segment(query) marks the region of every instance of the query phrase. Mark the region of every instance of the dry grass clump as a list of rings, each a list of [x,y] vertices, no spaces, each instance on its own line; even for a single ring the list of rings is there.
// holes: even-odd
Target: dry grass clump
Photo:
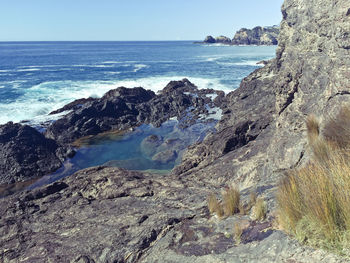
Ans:
[[[300,240],[314,246],[335,250],[341,253],[346,254],[350,246],[350,161],[348,148],[350,140],[350,109],[342,109],[337,118],[332,119],[325,125],[324,138],[320,135],[318,121],[313,117],[308,118],[307,123],[309,144],[313,154],[313,158],[305,167],[289,172],[285,178],[280,183],[277,195],[279,210],[278,220],[280,225],[288,232],[294,235]]]
[[[234,185],[231,186],[225,189],[222,195],[223,197],[223,206],[224,214],[227,216],[229,216],[239,212],[241,207],[240,202],[240,192],[238,188]]]
[[[254,219],[260,221],[265,220],[267,216],[267,205],[263,198],[258,198],[256,201],[255,206],[254,204],[253,209]]]
[[[241,239],[243,232],[243,228],[241,224],[240,223],[236,223],[234,226],[233,233],[233,237],[234,239],[236,244],[240,244],[241,243]]]
[[[222,202],[219,201],[214,194],[210,194],[208,198],[208,206],[209,212],[213,214],[214,213],[220,218],[224,216],[228,216],[232,215],[241,211],[242,209],[240,198],[240,192],[237,186],[233,185],[232,185],[228,187],[222,192]]]
[[[215,213],[219,218],[223,217],[224,214],[223,209],[220,203],[217,198],[214,194],[210,194],[208,198],[208,207],[209,211],[211,214]]]

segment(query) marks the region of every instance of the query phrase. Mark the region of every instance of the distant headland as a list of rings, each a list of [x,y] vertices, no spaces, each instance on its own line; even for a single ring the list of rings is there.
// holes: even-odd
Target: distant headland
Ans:
[[[232,40],[228,37],[224,36],[219,36],[215,38],[210,35],[205,38],[203,42],[195,42],[197,43],[214,44],[219,43],[217,44],[234,45],[277,45],[278,41],[277,39],[279,34],[280,28],[278,24],[273,26],[265,27],[258,26],[251,29],[243,28],[236,32]]]

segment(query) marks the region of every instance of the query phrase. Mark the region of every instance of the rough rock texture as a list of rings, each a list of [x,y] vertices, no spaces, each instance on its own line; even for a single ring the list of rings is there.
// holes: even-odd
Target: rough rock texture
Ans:
[[[236,218],[231,217],[221,221],[209,216],[205,203],[206,196],[209,192],[210,185],[206,186],[189,181],[180,181],[171,176],[145,174],[112,168],[97,167],[81,171],[63,181],[28,192],[23,193],[0,200],[0,262],[30,262],[34,263],[45,262],[189,262],[342,262],[337,257],[307,248],[303,248],[280,232],[272,229],[269,223],[250,222],[246,217]],[[242,235],[242,244],[237,246],[233,238],[232,227],[238,221],[245,229]]]
[[[278,26],[264,27],[258,26],[252,29],[243,28],[236,32],[235,36],[232,40],[225,36],[220,36],[215,38],[211,36],[207,36],[202,43],[210,44],[219,43],[229,45],[278,45],[278,38],[280,27]]]
[[[271,229],[271,220],[274,204],[274,188],[285,171],[303,163],[308,157],[305,135],[305,118],[310,112],[325,118],[336,111],[341,104],[350,101],[350,36],[349,0],[286,0],[282,8],[283,18],[276,57],[264,67],[255,71],[243,81],[240,88],[228,95],[224,116],[218,126],[218,132],[207,137],[202,143],[195,145],[189,149],[182,164],[175,169],[172,175],[150,175],[110,168],[92,168],[78,173],[60,182],[29,192],[22,193],[0,200],[0,261],[7,262],[260,262],[349,262],[328,253],[304,247],[293,241],[279,231]],[[207,214],[206,199],[209,192],[219,192],[231,180],[239,182],[244,199],[252,188],[268,200],[270,220],[262,223],[252,221],[244,216],[230,217],[220,222]],[[242,244],[237,245],[232,238],[232,228],[237,221],[243,225]],[[173,85],[168,91],[176,89]]]
[[[141,88],[135,88],[131,89],[122,87],[107,92],[102,98],[98,99],[79,100],[71,103],[60,109],[54,112],[60,112],[64,110],[73,110],[65,116],[49,126],[45,134],[46,137],[53,139],[63,144],[71,143],[82,137],[112,130],[124,130],[138,126],[144,123],[150,123],[158,127],[165,121],[172,117],[184,118],[188,113],[190,107],[195,108],[191,113],[198,116],[202,113],[207,113],[206,104],[216,105],[221,102],[220,98],[224,96],[223,92],[211,90],[198,90],[196,86],[186,79],[180,81],[172,81],[157,95],[152,91]],[[205,94],[215,93],[219,95],[213,103]],[[188,121],[195,121],[196,117]],[[186,125],[191,123],[182,122]]]
[[[232,44],[235,45],[277,45],[278,43],[277,39],[279,34],[280,29],[279,26],[266,27],[262,27],[258,26],[256,28],[250,29],[243,28],[236,32],[235,36],[232,40]]]
[[[12,183],[38,177],[52,172],[59,168],[66,157],[74,154],[72,149],[59,146],[55,141],[46,138],[39,132],[35,129],[27,125],[15,124],[11,122],[0,126],[0,184],[8,183]]]
[[[231,44],[231,39],[225,36],[218,36],[220,37],[216,37],[215,42],[215,43],[230,44]]]
[[[350,102],[350,84],[350,21],[348,13],[348,1],[342,0],[335,3],[324,0],[286,0],[282,8],[283,18],[276,57],[264,67],[255,71],[242,82],[240,88],[231,93],[227,97],[228,104],[223,117],[218,126],[218,132],[206,138],[203,143],[191,147],[185,155],[182,165],[175,168],[174,172],[182,176],[189,176],[205,180],[208,173],[219,180],[231,179],[241,183],[242,187],[253,186],[271,190],[278,180],[283,172],[298,165],[307,159],[306,131],[305,122],[306,116],[312,113],[326,119],[329,114],[335,113],[343,102]]]

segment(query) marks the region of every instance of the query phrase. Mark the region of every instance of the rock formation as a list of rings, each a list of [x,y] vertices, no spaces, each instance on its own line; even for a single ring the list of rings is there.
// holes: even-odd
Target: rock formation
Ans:
[[[330,1],[326,0],[285,0],[282,9],[283,18],[276,57],[247,77],[238,89],[228,95],[223,117],[217,127],[219,132],[210,135],[202,142],[190,147],[181,164],[169,176],[130,172],[114,168],[97,167],[82,171],[57,183],[29,192],[20,193],[0,200],[0,261],[7,262],[174,262],[348,262],[329,253],[304,247],[289,238],[280,231],[271,229],[269,221],[262,223],[252,221],[246,216],[227,218],[221,221],[209,216],[206,206],[206,198],[210,192],[219,192],[231,181],[239,182],[244,199],[253,188],[268,201],[270,213],[274,207],[274,188],[284,172],[303,163],[308,157],[304,124],[306,116],[311,113],[325,118],[337,111],[341,104],[350,102],[350,19],[349,0]],[[238,222],[244,226],[240,244],[235,243],[232,237],[232,227]]]
[[[138,126],[144,123],[151,123],[157,127],[165,121],[172,117],[179,117],[180,119],[186,115],[188,107],[193,107],[196,109],[193,113],[198,116],[201,113],[207,113],[206,104],[210,103],[214,105],[206,94],[215,93],[219,95],[216,99],[217,105],[225,93],[212,90],[198,90],[197,87],[186,79],[179,81],[172,81],[157,96],[154,92],[140,88],[135,88],[131,89],[122,87],[109,91],[101,99],[91,99],[84,101],[80,100],[73,102],[54,112],[73,109],[73,111],[69,113],[49,126],[45,134],[46,137],[53,139],[63,144],[71,143],[79,138],[90,135],[95,135],[102,132],[113,130],[124,130]],[[195,118],[187,120],[194,122]],[[183,122],[184,126],[187,123]]]
[[[72,156],[74,153],[72,149],[68,147],[64,147],[59,145],[53,140],[45,138],[42,134],[35,129],[27,125],[15,124],[11,122],[4,125],[0,125],[0,184],[8,183],[12,183],[42,176],[51,173],[60,167],[64,159],[68,156]]]
[[[223,103],[224,92],[210,89],[204,90],[198,90],[196,86],[186,79],[179,81],[172,81],[157,95],[152,91],[141,88],[130,89],[122,87],[107,92],[102,98],[96,99],[90,98],[77,100],[53,112],[71,111],[64,116],[47,127],[44,135],[33,128],[19,124],[10,123],[0,126],[0,184],[17,182],[35,178],[52,173],[59,168],[67,157],[71,157],[74,153],[71,147],[71,143],[85,136],[93,135],[112,130],[126,130],[140,125],[144,123],[151,123],[157,127],[170,118],[177,117],[181,120],[181,126],[185,127],[196,122],[200,115],[209,113],[207,106],[218,106]],[[175,160],[181,150],[180,147],[170,152],[163,152],[167,157],[159,155],[153,158],[163,164],[168,160]],[[218,95],[214,102],[206,95],[214,93]],[[192,107],[191,118],[187,117],[189,107]]]
[[[232,40],[232,44],[235,45],[277,45],[278,43],[277,39],[279,34],[279,26],[266,27],[262,27],[258,26],[256,28],[250,29],[243,28],[236,32],[235,36]]]
[[[204,41],[204,43],[206,43],[211,44],[216,42],[215,38],[214,38],[211,36],[207,36]]]
[[[227,44],[231,44],[231,39],[225,36],[218,36],[220,37],[216,37],[215,42],[216,43]]]
[[[250,29],[243,28],[236,32],[236,33],[232,40],[225,36],[221,36],[214,38],[208,35],[202,43],[210,44],[219,43],[229,45],[277,45],[278,41],[277,39],[279,34],[280,28],[279,26],[263,27],[257,26],[256,28]]]

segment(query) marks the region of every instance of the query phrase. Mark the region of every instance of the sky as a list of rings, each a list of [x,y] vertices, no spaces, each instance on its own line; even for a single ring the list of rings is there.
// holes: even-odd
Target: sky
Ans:
[[[235,32],[243,27],[250,28],[258,25],[263,26],[278,24],[282,18],[280,10],[283,0],[0,0],[0,41],[70,41],[89,40],[94,41],[160,40],[202,40],[207,35],[225,35],[232,38]]]

